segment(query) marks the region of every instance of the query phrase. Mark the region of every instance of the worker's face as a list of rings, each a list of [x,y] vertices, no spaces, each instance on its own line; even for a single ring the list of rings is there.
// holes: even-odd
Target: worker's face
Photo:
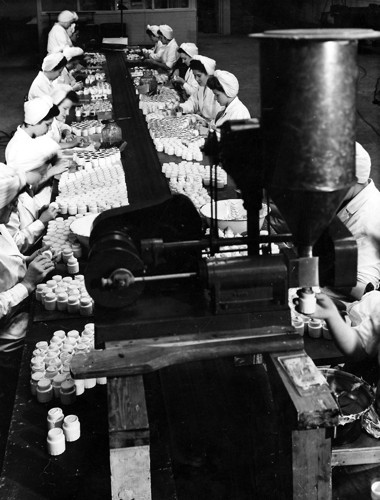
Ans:
[[[208,78],[208,75],[204,73],[197,70],[193,70],[193,73],[196,80],[199,86],[204,87],[206,86]]]
[[[154,42],[154,44],[158,42],[160,38],[158,38],[160,37],[153,34],[150,34],[149,36],[152,42],[153,44]]]
[[[68,21],[70,22],[60,22],[60,25],[64,27],[66,29],[68,29],[73,23],[73,21]]]
[[[46,75],[49,80],[52,81],[56,80],[61,74],[63,70],[63,68],[60,68],[60,69],[53,71],[45,72]]]
[[[53,118],[52,118],[48,120],[44,120],[35,125],[34,126],[33,133],[34,131],[34,136],[37,137],[45,135],[50,129],[53,121]]]
[[[12,213],[17,211],[17,207],[18,197],[17,195],[9,204],[4,207],[0,209],[0,223],[3,224],[7,224],[9,221],[10,217]]]
[[[180,57],[184,63],[188,66],[190,65],[190,62],[192,59],[189,55],[184,53],[180,53]]]
[[[58,106],[60,113],[56,118],[61,122],[65,122],[67,116],[68,116],[73,103],[72,102],[70,99],[64,99]]]
[[[214,96],[215,96],[215,100],[222,106],[226,106],[229,102],[230,100],[225,93],[218,90],[213,90]]]
[[[168,44],[170,40],[165,37],[164,35],[160,34],[159,36],[159,40],[160,40],[162,44],[166,45]]]

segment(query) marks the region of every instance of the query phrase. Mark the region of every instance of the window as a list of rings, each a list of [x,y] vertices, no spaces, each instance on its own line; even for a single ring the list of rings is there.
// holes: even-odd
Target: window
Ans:
[[[154,0],[154,8],[159,9],[163,9],[168,8],[172,9],[173,8],[188,8],[189,6],[189,0]]]

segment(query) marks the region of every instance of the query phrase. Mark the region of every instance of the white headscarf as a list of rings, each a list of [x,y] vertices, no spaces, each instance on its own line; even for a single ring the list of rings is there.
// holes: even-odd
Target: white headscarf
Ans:
[[[0,208],[2,208],[9,204],[17,195],[20,190],[24,187],[26,183],[25,174],[21,171],[20,171],[2,163],[0,163]]]
[[[356,149],[356,154],[355,173],[357,180],[358,184],[365,184],[369,178],[371,169],[371,160],[368,152],[364,149],[362,145],[357,142],[355,143]]]
[[[198,48],[195,44],[190,42],[191,43],[182,43],[180,46],[181,49],[189,56],[193,58],[194,58],[194,56],[198,55]]]
[[[72,87],[69,85],[62,84],[60,85],[56,85],[56,86],[50,96],[52,100],[53,104],[57,105],[57,106],[66,98],[68,93],[72,91]]]
[[[58,22],[73,22],[75,19],[73,12],[72,12],[68,10],[63,10],[58,16]]]
[[[233,98],[237,96],[239,91],[239,83],[236,77],[231,73],[227,71],[221,70],[216,70],[214,74],[223,88],[225,93],[228,97]]]
[[[50,137],[45,134],[44,136],[37,137],[27,143],[29,146],[19,151],[15,162],[9,164],[10,167],[27,172],[41,167],[55,156],[60,149],[59,144]]]
[[[160,28],[158,25],[149,25],[148,23],[147,28],[147,30],[149,30],[156,36],[158,36],[158,32]]]
[[[192,60],[197,60],[201,62],[204,67],[206,71],[207,75],[213,75],[215,71],[216,64],[216,60],[200,55],[195,55]]]
[[[159,29],[163,36],[169,40],[173,39],[174,35],[173,29],[170,26],[166,25],[159,25]]]
[[[57,53],[52,53],[46,56],[43,61],[42,66],[42,70],[45,71],[51,71],[61,62],[64,57],[64,56],[62,52],[55,52]]]
[[[84,53],[83,49],[82,49],[79,47],[73,47],[65,46],[65,48],[63,50],[63,54],[67,61],[70,61],[72,58],[82,56]]]
[[[28,101],[24,103],[24,123],[31,125],[35,125],[41,121],[48,113],[53,105],[52,97],[46,96],[36,98]]]

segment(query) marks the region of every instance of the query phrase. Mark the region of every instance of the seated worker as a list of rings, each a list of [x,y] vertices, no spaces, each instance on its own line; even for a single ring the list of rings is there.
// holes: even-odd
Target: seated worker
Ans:
[[[207,85],[214,94],[217,101],[224,109],[217,114],[215,121],[215,126],[220,127],[225,122],[231,120],[250,119],[250,114],[246,106],[242,103],[238,97],[239,87],[239,83],[236,77],[231,72],[220,70],[216,70],[213,75],[208,78]]]
[[[44,58],[42,65],[41,70],[32,83],[28,93],[28,100],[32,100],[38,97],[49,96],[54,89],[54,85],[61,74],[66,65],[67,61],[62,52],[50,54]]]
[[[51,195],[51,187],[47,186],[42,189],[43,184],[53,176],[67,169],[67,165],[58,163],[55,167],[47,166],[56,156],[60,148],[58,144],[50,137],[46,135],[55,116],[59,115],[59,108],[52,103],[50,96],[27,101],[24,105],[24,123],[18,127],[15,134],[6,147],[5,154],[7,165],[22,171],[27,172],[34,168],[44,166],[44,175],[40,186],[35,186],[36,194],[23,192],[19,198],[19,211],[12,217],[11,230],[19,246],[24,250],[30,246],[42,233],[48,221],[54,218],[56,214],[40,212],[42,208],[50,203]],[[33,222],[41,218],[48,220],[42,220],[30,227]]]
[[[184,63],[187,67],[186,73],[182,78],[178,69],[176,69],[173,73],[172,79],[173,85],[180,93],[183,98],[186,99],[190,96],[196,93],[198,89],[198,84],[190,67],[190,62],[192,61],[193,57],[198,55],[198,50],[197,46],[193,43],[182,43],[178,49],[178,53],[180,58]]]
[[[42,254],[43,248],[28,258],[20,253],[13,239],[9,233],[5,225],[16,206],[18,193],[25,184],[32,184],[37,183],[42,174],[37,170],[25,173],[4,165],[0,165],[0,351],[10,352],[22,346],[22,341],[25,335],[28,317],[25,307],[23,312],[24,301],[35,288],[54,268],[54,264],[50,258]]]
[[[70,27],[75,21],[75,17],[72,11],[65,10],[61,12],[58,16],[57,22],[52,27],[48,35],[47,52],[50,53],[55,53],[60,52],[67,46],[71,47],[73,44],[68,31]]]
[[[58,78],[54,85],[69,85],[73,91],[77,91],[82,89],[84,85],[82,81],[77,81],[73,74],[77,67],[80,59],[84,52],[81,48],[77,47],[67,47],[63,50],[63,54],[67,61],[66,65],[63,69],[61,74]]]
[[[160,40],[159,35],[159,25],[147,25],[146,33],[149,37],[154,45],[152,49],[144,49],[144,54],[154,60],[160,60],[161,54],[165,48],[165,47]]]
[[[178,47],[177,43],[175,39],[173,30],[170,26],[166,25],[160,25],[158,33],[159,39],[164,47],[157,57],[151,53],[147,59],[148,65],[158,69],[169,71],[172,69],[178,58],[178,54],[177,51]]]
[[[208,77],[214,74],[216,64],[215,60],[201,55],[196,55],[190,62],[190,67],[198,84],[198,88],[196,92],[190,96],[188,100],[179,104],[180,109],[185,113],[194,113],[200,115],[204,122],[210,122],[215,119],[218,113],[222,111],[222,107],[216,102],[215,97],[211,89],[207,85]]]
[[[67,85],[57,85],[51,96],[53,104],[57,106],[60,114],[53,118],[52,124],[48,134],[52,139],[58,143],[61,149],[66,149],[74,147],[80,143],[80,139],[72,133],[71,127],[65,123],[67,117],[73,105],[78,104],[79,100],[77,94]]]
[[[72,23],[67,30],[67,32],[73,45],[76,45],[79,37],[79,33],[78,26],[79,17],[77,13],[76,12],[72,12],[73,17],[73,21]]]

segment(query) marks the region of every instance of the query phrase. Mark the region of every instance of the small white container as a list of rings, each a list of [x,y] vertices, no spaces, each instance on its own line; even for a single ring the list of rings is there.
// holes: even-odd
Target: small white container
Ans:
[[[80,423],[78,417],[75,415],[69,415],[64,418],[63,425],[63,431],[67,442],[72,442],[78,440],[80,437]]]
[[[301,289],[299,290],[298,290],[297,294],[299,298],[299,312],[303,314],[312,314],[315,312],[316,306],[316,300],[315,293],[311,290],[305,289]]]
[[[76,258],[73,256],[71,256],[67,261],[67,269],[69,274],[75,274],[79,272],[79,264],[77,258]]]
[[[55,375],[52,381],[52,384],[54,396],[55,398],[59,398],[60,396],[60,391],[61,385],[65,380],[66,382],[67,378],[66,374],[62,373],[57,373],[59,374]]]
[[[74,381],[75,385],[76,395],[78,396],[82,395],[85,391],[85,380],[83,379],[75,379]]]
[[[44,304],[44,306],[45,310],[49,311],[53,311],[56,310],[57,306],[57,300],[56,296],[54,292],[50,292],[45,295]]]
[[[48,412],[47,419],[47,424],[48,430],[55,428],[61,428],[63,423],[64,417],[64,415],[62,409],[58,407],[53,407],[55,408],[51,408]]]
[[[93,313],[93,303],[91,298],[84,297],[80,299],[80,314],[83,316],[91,316]]]
[[[66,450],[65,437],[63,431],[61,428],[56,427],[48,431],[47,440],[47,450],[50,455],[55,456],[62,454]]]
[[[76,393],[75,384],[73,380],[66,380],[61,384],[60,391],[60,395],[61,403],[64,405],[70,405],[75,403],[76,399]]]
[[[38,381],[37,385],[36,394],[38,402],[42,403],[46,403],[51,401],[53,398],[53,391],[52,387],[51,382],[48,378],[43,378]]]
[[[37,390],[37,385],[39,381],[40,380],[45,377],[45,373],[44,371],[42,372],[38,372],[32,373],[30,383],[31,392],[33,396],[36,396]]]
[[[371,485],[371,500],[380,500],[380,481],[376,480]]]
[[[106,385],[107,383],[107,377],[100,377],[96,379],[96,383],[99,385]]]
[[[67,309],[69,313],[75,313],[79,312],[80,306],[80,305],[78,297],[79,296],[73,295],[68,298],[68,302]]]
[[[90,389],[95,387],[97,382],[97,379],[95,378],[90,378],[88,379],[84,379],[85,385],[85,389]]]
[[[320,320],[314,319],[310,319],[308,323],[308,333],[311,338],[321,338],[322,336],[322,324]]]

